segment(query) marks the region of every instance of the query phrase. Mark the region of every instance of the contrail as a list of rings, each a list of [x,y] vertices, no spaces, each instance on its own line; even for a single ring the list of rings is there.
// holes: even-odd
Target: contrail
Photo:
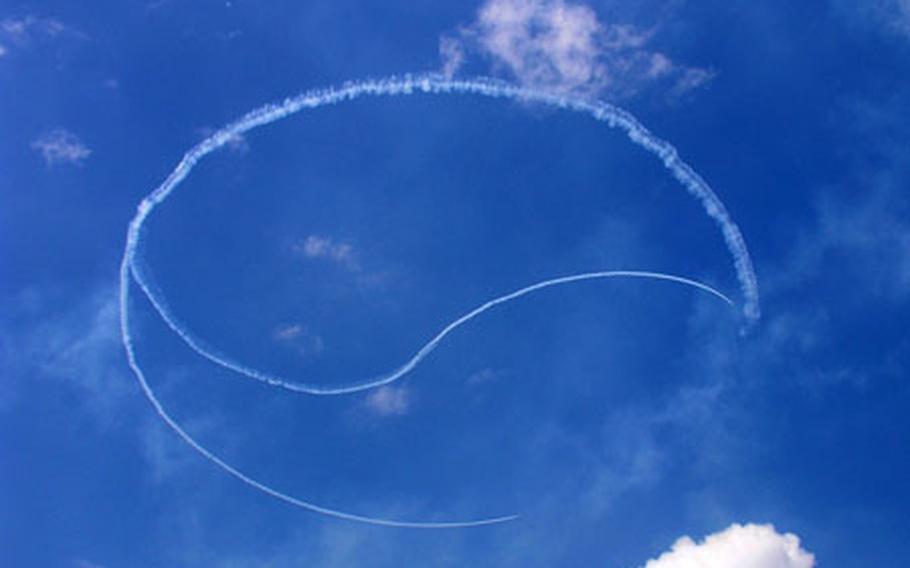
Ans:
[[[135,279],[142,288],[154,308],[169,328],[176,334],[196,353],[216,364],[244,376],[269,385],[293,391],[316,395],[335,395],[348,394],[371,389],[394,382],[410,372],[442,342],[446,336],[459,327],[492,308],[536,291],[555,286],[589,280],[622,277],[670,281],[691,286],[715,296],[733,307],[735,303],[728,297],[714,288],[694,280],[669,274],[656,272],[623,270],[590,272],[545,280],[490,300],[448,324],[423,346],[405,363],[393,371],[375,377],[338,386],[322,386],[317,384],[303,383],[262,371],[239,362],[229,356],[217,352],[192,333],[173,313],[161,297],[156,288],[150,285],[148,277],[135,275],[143,273],[134,263],[132,270]]]
[[[377,387],[396,380],[412,370],[452,331],[492,308],[545,288],[587,280],[623,277],[663,280],[687,285],[708,293],[733,306],[732,300],[712,287],[690,279],[663,273],[640,271],[606,271],[579,274],[542,281],[490,300],[447,325],[410,360],[394,372],[369,382],[333,388],[303,385],[282,380],[217,357],[196,347],[191,336],[171,320],[165,320],[193,349],[215,363],[261,381],[294,391],[324,395],[346,394]],[[130,260],[127,252],[121,264],[120,279],[120,326],[129,364],[140,383],[142,390],[160,417],[187,443],[207,460],[244,483],[269,495],[296,506],[332,517],[382,526],[430,529],[474,527],[501,523],[517,519],[518,514],[470,521],[446,522],[429,522],[401,521],[356,515],[325,507],[291,496],[254,479],[232,466],[203,446],[185,431],[165,410],[147,381],[136,357],[129,322]],[[168,314],[166,310],[156,306],[159,313]]]
[[[710,187],[693,169],[680,159],[675,148],[652,134],[629,113],[608,103],[541,91],[489,79],[454,80],[431,74],[350,83],[338,88],[310,91],[276,104],[267,105],[253,111],[210,136],[188,151],[164,182],[142,200],[129,226],[120,271],[120,318],[121,334],[129,364],[146,396],[165,423],[207,460],[251,487],[296,506],[336,518],[384,526],[414,528],[452,528],[481,526],[515,520],[516,515],[457,522],[411,522],[361,516],[325,507],[288,495],[250,477],[221,459],[190,436],[165,410],[147,381],[137,359],[130,329],[129,291],[132,278],[168,326],[195,352],[215,363],[251,378],[289,390],[320,395],[335,395],[357,392],[393,382],[411,371],[452,331],[492,308],[544,288],[587,280],[620,277],[665,280],[687,285],[713,295],[733,306],[732,299],[708,285],[687,278],[657,272],[635,271],[605,271],[584,273],[546,280],[490,300],[447,325],[402,366],[390,373],[371,379],[342,386],[326,387],[294,382],[253,369],[209,349],[171,313],[161,293],[153,287],[139,265],[137,253],[145,220],[179,185],[202,158],[244,133],[306,109],[335,104],[363,96],[392,96],[418,93],[478,95],[532,102],[586,113],[599,121],[624,130],[633,142],[658,157],[688,192],[700,201],[707,214],[718,224],[731,255],[744,299],[743,312],[748,321],[757,321],[760,313],[757,281],[743,237],[721,201]]]
[[[137,359],[129,326],[129,287],[130,283],[129,256],[125,254],[120,270],[120,324],[121,334],[129,365],[138,380],[145,395],[151,403],[157,413],[174,432],[202,456],[224,471],[250,486],[271,496],[298,507],[339,519],[361,522],[374,525],[391,527],[433,529],[473,527],[501,523],[516,519],[517,515],[503,516],[472,521],[452,522],[409,522],[362,516],[324,507],[286,494],[252,478],[228,463],[206,448],[182,428],[176,420],[165,410],[147,381],[144,373]]]
[[[466,94],[534,102],[554,107],[585,113],[609,126],[622,129],[633,142],[656,156],[693,197],[699,200],[707,214],[719,225],[727,247],[733,258],[736,272],[745,301],[743,307],[744,314],[750,321],[760,318],[760,304],[757,280],[744,238],[721,200],[703,178],[680,158],[675,147],[654,135],[628,112],[610,103],[519,86],[488,78],[448,79],[436,73],[356,82],[337,88],[313,90],[285,100],[281,103],[265,105],[223,128],[188,151],[166,180],[141,202],[132,223],[137,229],[133,234],[134,242],[128,253],[132,257],[144,219],[181,183],[200,159],[246,132],[304,110],[330,105],[366,96],[392,96],[418,94]]]

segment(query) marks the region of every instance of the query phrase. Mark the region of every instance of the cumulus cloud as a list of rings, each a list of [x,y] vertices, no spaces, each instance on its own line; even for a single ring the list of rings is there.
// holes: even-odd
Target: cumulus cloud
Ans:
[[[814,556],[800,547],[800,539],[792,533],[779,534],[772,525],[744,525],[734,524],[724,531],[710,535],[699,544],[686,535],[675,542],[671,550],[654,559],[648,561],[643,568],[812,568],[815,564]]]
[[[41,136],[31,143],[31,147],[41,154],[46,164],[50,166],[65,164],[82,165],[92,152],[75,134],[64,129],[56,129]]]
[[[410,408],[411,404],[411,396],[409,391],[405,387],[389,386],[385,386],[373,390],[368,394],[365,400],[365,407],[377,416],[400,416],[406,414]]]
[[[453,76],[466,61],[468,53],[477,52],[491,61],[495,71],[503,71],[522,84],[559,91],[592,94],[607,90],[614,95],[628,95],[650,82],[661,80],[669,83],[674,94],[682,94],[705,84],[714,75],[711,71],[679,65],[666,55],[648,48],[653,33],[625,24],[608,24],[600,21],[594,10],[588,6],[559,0],[488,0],[477,13],[476,21],[452,35],[445,35],[439,40],[443,74]]]

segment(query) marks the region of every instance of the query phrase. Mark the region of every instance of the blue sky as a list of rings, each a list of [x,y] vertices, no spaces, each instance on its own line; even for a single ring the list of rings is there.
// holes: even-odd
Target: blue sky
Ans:
[[[909,562],[909,419],[910,187],[910,4],[905,0],[838,0],[779,5],[746,2],[494,0],[476,3],[158,2],[9,2],[0,7],[0,310],[0,550],[8,566],[548,566],[770,568],[899,566]],[[140,201],[166,178],[189,148],[250,110],[308,90],[352,81],[429,71],[457,79],[486,75],[539,92],[608,101],[628,110],[679,153],[715,189],[744,235],[760,286],[763,316],[744,333],[743,294],[719,228],[655,157],[592,117],[528,102],[467,95],[368,97],[306,111],[245,133],[203,159],[147,221],[137,258],[181,322],[214,349],[256,369],[327,387],[396,369],[444,326],[487,300],[549,278],[601,270],[653,270],[697,279],[734,298],[736,309],[688,286],[648,280],[610,279],[555,286],[492,309],[452,333],[415,370],[390,385],[349,395],[320,397],[267,387],[202,359],[171,333],[134,285],[130,303],[137,357],[163,406],[196,440],[259,482],[308,502],[367,517],[439,522],[519,514],[518,520],[493,526],[438,530],[388,528],[330,518],[276,500],[226,474],[189,447],[156,414],[127,363],[119,328],[118,271],[128,225]]]

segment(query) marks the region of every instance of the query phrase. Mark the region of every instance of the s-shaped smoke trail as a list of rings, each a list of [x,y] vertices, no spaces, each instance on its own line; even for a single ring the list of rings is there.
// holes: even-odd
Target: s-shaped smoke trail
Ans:
[[[495,524],[509,521],[519,518],[515,515],[460,522],[410,522],[362,516],[325,507],[291,496],[254,479],[228,463],[200,443],[181,427],[179,423],[166,411],[150,386],[137,359],[129,324],[129,296],[130,274],[128,255],[125,255],[120,268],[120,321],[121,335],[126,352],[129,366],[137,378],[144,393],[159,416],[177,435],[202,456],[216,466],[254,489],[298,507],[339,519],[390,527],[431,529],[450,528],[464,528]]]
[[[139,381],[145,396],[149,399],[159,416],[187,443],[207,460],[244,483],[273,497],[302,508],[332,517],[382,526],[429,529],[474,527],[501,523],[517,519],[518,514],[470,521],[446,522],[428,522],[400,521],[356,515],[318,505],[286,494],[252,478],[223,460],[189,435],[165,410],[147,381],[136,356],[129,324],[129,297],[130,271],[128,255],[125,255],[121,267],[120,326],[129,364]],[[574,275],[542,281],[488,301],[449,324],[421,349],[411,360],[394,372],[370,383],[364,383],[343,387],[309,387],[283,381],[247,368],[235,368],[231,362],[215,358],[201,351],[209,359],[227,368],[232,369],[265,382],[295,391],[326,395],[351,393],[380,386],[392,382],[412,370],[452,331],[492,308],[545,288],[588,280],[623,277],[670,281],[690,286],[714,296],[733,306],[733,302],[722,293],[702,283],[686,278],[663,273],[639,271],[606,271]],[[188,341],[186,332],[176,327],[177,332]]]
[[[670,281],[690,286],[715,296],[733,306],[733,300],[717,290],[697,281],[682,277],[658,272],[621,270],[583,273],[541,281],[489,301],[481,305],[448,324],[401,366],[390,372],[368,379],[330,387],[316,384],[296,382],[284,377],[262,371],[239,362],[227,355],[216,352],[197,337],[177,318],[166,304],[162,303],[157,289],[151,286],[147,277],[135,278],[166,325],[186,343],[197,354],[220,366],[254,380],[291,391],[317,395],[333,395],[348,394],[371,389],[394,382],[410,372],[440,344],[451,332],[492,308],[536,291],[559,285],[588,280],[621,277]],[[133,274],[142,272],[134,265]]]
[[[760,314],[758,288],[750,258],[741,234],[721,201],[703,179],[678,157],[677,151],[668,143],[654,136],[629,113],[602,101],[592,101],[520,87],[488,79],[452,80],[435,75],[423,75],[348,84],[339,89],[312,91],[286,100],[280,104],[261,107],[217,132],[190,150],[166,180],[142,201],[129,227],[120,273],[121,334],[129,363],[145,394],[161,418],[190,446],[215,465],[251,487],[296,506],[333,517],[383,526],[418,528],[445,528],[468,527],[499,523],[517,518],[509,516],[462,522],[407,522],[360,516],[316,505],[285,494],[248,476],[223,460],[196,441],[166,412],[148,383],[136,357],[129,325],[129,287],[131,275],[169,327],[195,351],[214,362],[252,378],[287,388],[315,394],[343,394],[376,387],[396,380],[411,370],[438,345],[447,334],[490,308],[547,287],[595,278],[630,277],[669,280],[695,287],[712,294],[731,304],[730,299],[706,285],[681,277],[653,272],[631,271],[593,272],[544,281],[487,302],[445,327],[410,360],[397,370],[380,378],[336,388],[309,387],[268,375],[221,357],[204,347],[168,310],[162,296],[150,286],[137,265],[136,254],[145,220],[186,177],[199,160],[243,133],[308,108],[314,108],[364,96],[393,96],[420,92],[432,94],[461,93],[534,102],[587,113],[597,120],[624,130],[632,141],[657,156],[690,193],[700,201],[708,214],[718,223],[731,254],[745,300],[744,312],[748,320],[756,321]]]

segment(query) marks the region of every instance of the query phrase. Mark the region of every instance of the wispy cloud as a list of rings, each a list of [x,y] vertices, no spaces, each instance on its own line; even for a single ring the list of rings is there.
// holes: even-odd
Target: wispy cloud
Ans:
[[[899,27],[902,31],[910,37],[910,0],[895,0],[897,7]]]
[[[63,40],[80,40],[88,38],[85,34],[65,24],[58,19],[41,17],[36,15],[26,15],[18,17],[8,17],[0,20],[0,57],[20,51],[25,51],[45,45],[50,45]]]
[[[310,259],[323,259],[332,261],[347,268],[354,270],[358,270],[359,268],[352,245],[345,242],[339,242],[327,236],[314,235],[310,235],[300,242],[296,243],[292,246],[293,250],[304,257]]]
[[[343,277],[346,285],[353,285],[362,289],[375,289],[388,286],[400,278],[400,267],[391,261],[357,246],[350,240],[322,234],[312,234],[303,238],[293,237],[285,241],[286,251],[293,257],[307,261],[308,267],[313,269],[334,268],[335,275]]]
[[[152,483],[159,484],[184,479],[188,471],[207,470],[208,465],[198,459],[198,455],[190,448],[156,417],[150,417],[139,426],[139,434],[141,441],[141,450],[149,469],[147,473]],[[182,426],[196,435],[216,436],[218,432],[226,427],[225,422],[211,412],[204,415],[182,420]]]
[[[907,216],[910,212],[910,204],[901,192],[891,188],[891,180],[870,176],[878,185],[872,191],[850,199],[834,198],[826,194],[821,196],[816,207],[817,223],[813,230],[802,235],[797,242],[788,269],[778,277],[782,285],[795,285],[813,278],[819,278],[841,259],[839,268],[863,283],[863,290],[869,297],[876,296],[881,300],[899,301],[910,297],[910,223]]]
[[[120,423],[124,416],[123,410],[132,395],[137,393],[127,371],[119,336],[117,295],[114,289],[105,286],[60,311],[60,300],[47,290],[29,290],[4,303],[8,321],[0,333],[0,342],[5,344],[1,370],[12,402],[17,401],[17,392],[35,388],[35,381],[46,381],[43,390],[64,389],[79,395],[74,410],[83,411],[96,422],[103,426]]]
[[[743,525],[735,524],[723,531],[710,535],[699,543],[687,536],[681,538],[673,545],[671,550],[652,560],[648,561],[644,568],[811,568],[815,565],[815,556],[801,548],[799,537],[791,533],[779,534],[772,525]]]
[[[31,146],[35,151],[39,152],[48,166],[53,166],[63,164],[82,165],[92,152],[76,135],[66,129],[55,129],[41,136],[32,142]]]
[[[671,96],[681,96],[700,88],[710,82],[717,74],[715,70],[693,67],[687,67],[681,68],[675,67],[666,73],[678,75],[670,90]]]
[[[4,380],[0,384],[0,410],[20,403],[26,395],[59,396],[67,401],[68,413],[86,419],[100,429],[135,432],[140,449],[149,466],[149,477],[154,482],[161,482],[179,470],[194,464],[205,467],[190,449],[154,416],[129,371],[121,342],[119,327],[119,303],[116,287],[102,286],[78,299],[61,297],[60,293],[45,289],[30,289],[2,303],[7,320],[0,329],[0,373]],[[187,429],[209,433],[223,427],[217,416],[210,413],[188,420]],[[144,415],[145,420],[133,420]]]
[[[910,40],[910,0],[837,0],[831,3],[831,7],[844,24],[849,27],[859,26],[875,33],[884,33],[893,36],[898,39]]]
[[[843,388],[864,392],[901,379],[910,367],[910,340],[905,335],[883,334],[857,345],[856,329],[869,329],[870,321],[882,328],[902,325],[910,305],[910,201],[906,190],[910,181],[904,158],[910,139],[902,126],[910,119],[910,97],[900,91],[861,98],[846,97],[832,111],[838,128],[832,138],[841,142],[845,172],[837,181],[816,189],[807,216],[799,216],[799,223],[780,223],[765,240],[788,243],[776,256],[758,262],[767,315],[743,343],[735,345],[716,337],[694,347],[706,368],[693,372],[735,377],[764,391],[770,382],[794,387],[815,398]]]
[[[675,95],[682,95],[707,83],[715,75],[712,71],[678,64],[665,54],[647,47],[655,32],[626,24],[608,24],[601,21],[591,7],[559,0],[489,0],[479,9],[475,22],[440,38],[440,53],[443,73],[451,77],[467,62],[469,53],[479,53],[492,63],[494,71],[501,71],[525,85],[559,91],[592,94],[607,92],[614,96],[624,96],[634,93],[647,84],[661,81]]]
[[[492,382],[497,380],[501,374],[490,368],[484,368],[477,371],[468,376],[466,380],[467,384],[473,386]]]
[[[90,299],[74,311],[37,328],[30,341],[31,353],[37,364],[47,375],[62,379],[84,391],[88,396],[88,405],[97,410],[96,414],[100,416],[116,412],[131,391],[129,379],[123,366],[123,359],[118,330],[118,306],[113,289],[98,292]]]
[[[74,563],[75,568],[105,568],[104,566],[88,560],[82,559],[76,559]]]
[[[297,351],[299,355],[306,357],[321,353],[325,347],[323,338],[318,334],[309,329],[307,326],[300,323],[290,323],[277,326],[273,331],[272,336],[274,340],[281,344],[292,348]]]
[[[897,33],[905,36],[910,40],[910,0],[872,0],[874,1],[860,3],[860,9],[870,14],[878,22],[885,26],[885,28]]]
[[[466,55],[463,41],[455,37],[444,35],[439,39],[439,54],[442,61],[442,73],[447,77],[452,77],[461,67],[464,64]]]
[[[710,461],[721,453],[726,460],[731,442],[722,438],[729,420],[728,411],[719,403],[724,389],[715,379],[703,385],[683,385],[666,399],[656,403],[650,402],[610,412],[604,418],[599,429],[598,444],[584,450],[588,473],[585,484],[574,489],[585,496],[583,501],[586,514],[599,518],[609,513],[619,499],[630,493],[657,486],[667,479],[668,472],[679,466],[678,458],[681,447],[691,443],[682,437],[667,436],[667,432],[685,431],[688,440],[697,440],[698,451],[688,455],[700,461]]]
[[[374,415],[383,417],[400,416],[407,414],[412,405],[412,396],[409,390],[404,386],[384,386],[370,391],[366,397],[364,403],[365,407]]]
[[[51,18],[43,18],[33,15],[27,15],[19,18],[6,18],[0,21],[0,35],[6,42],[18,46],[25,46],[36,40],[58,37],[69,30],[61,21]]]

